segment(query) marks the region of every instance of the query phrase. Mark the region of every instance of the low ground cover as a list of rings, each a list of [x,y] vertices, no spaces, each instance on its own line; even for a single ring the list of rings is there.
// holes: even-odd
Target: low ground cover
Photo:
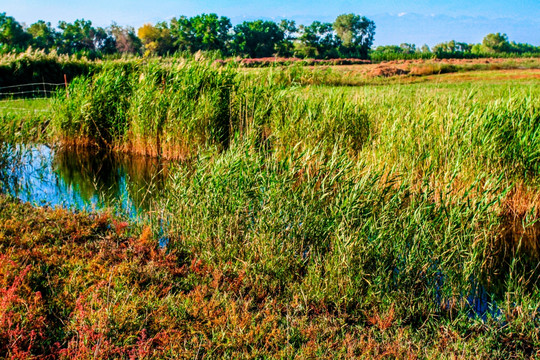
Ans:
[[[363,310],[337,305],[323,296],[317,299],[312,296],[322,286],[336,289],[341,283],[315,283],[302,290],[287,289],[289,280],[280,288],[273,280],[252,278],[249,267],[238,271],[235,265],[216,266],[206,261],[202,249],[160,248],[148,228],[136,228],[109,215],[75,214],[66,211],[37,208],[1,197],[0,202],[0,249],[0,273],[2,300],[0,311],[0,353],[3,357],[22,358],[49,356],[60,358],[104,358],[223,357],[246,358],[318,357],[329,358],[371,357],[380,358],[486,357],[529,356],[536,354],[538,339],[535,310],[523,300],[501,319],[470,315],[455,310],[459,303],[443,305],[452,309],[448,315],[442,310],[430,314],[427,309],[435,306],[434,299],[416,298],[413,309],[404,309],[404,299],[414,300],[409,291],[387,290],[386,295],[375,292],[370,296],[343,300],[363,303]],[[410,284],[414,290],[427,278],[420,277]],[[421,318],[403,316],[410,312],[425,313]],[[357,257],[355,253],[344,250],[340,256]],[[351,272],[359,269],[344,267],[342,271]],[[217,246],[216,256],[224,255]],[[289,273],[293,285],[296,275]],[[273,259],[260,257],[267,263]],[[365,281],[379,281],[374,277]],[[359,261],[376,261],[372,258]]]

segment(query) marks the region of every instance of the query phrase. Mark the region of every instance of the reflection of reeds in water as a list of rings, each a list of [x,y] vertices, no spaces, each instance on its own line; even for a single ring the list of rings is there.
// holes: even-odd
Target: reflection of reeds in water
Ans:
[[[129,201],[138,209],[148,209],[152,200],[157,194],[162,184],[165,174],[162,163],[156,158],[137,156],[130,157],[120,154],[89,147],[80,148],[73,147],[69,148],[60,148],[55,154],[53,162],[55,171],[66,184],[79,192],[84,200],[89,201],[96,196],[103,202],[118,200],[124,202]]]
[[[146,156],[136,155],[117,154],[117,160],[121,163],[127,179],[127,189],[130,197],[137,206],[146,210],[150,209],[153,200],[159,196],[160,192],[163,188],[168,175],[168,164],[161,159]]]
[[[120,175],[118,171],[116,163],[107,152],[99,152],[88,150],[59,149],[55,154],[53,161],[54,168],[57,173],[66,184],[78,190],[84,199],[89,200],[98,193],[104,194],[106,199],[120,192],[118,187]]]
[[[9,174],[7,170],[11,162],[10,155],[8,148],[8,144],[3,142],[0,142],[0,184],[2,189],[2,193],[6,191],[7,184],[10,182],[8,180]]]
[[[33,193],[41,191],[42,187],[35,185],[31,180],[41,179],[45,181],[50,180],[48,176],[48,167],[52,151],[49,147],[42,145],[33,146],[22,144],[15,144],[4,142],[0,142],[0,173],[1,191],[6,194],[10,194],[16,196],[21,196],[24,198],[31,199]]]

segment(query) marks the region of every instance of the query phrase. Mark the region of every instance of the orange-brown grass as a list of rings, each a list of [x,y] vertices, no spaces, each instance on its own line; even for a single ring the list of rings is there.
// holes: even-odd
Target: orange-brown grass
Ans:
[[[96,140],[89,137],[83,136],[77,136],[79,137],[71,136],[62,136],[58,139],[58,143],[64,148],[76,151],[79,150],[83,150],[90,148],[97,148],[99,145]]]
[[[377,84],[377,78],[390,78],[400,82],[412,83],[432,79],[436,79],[446,74],[454,74],[453,80],[462,79],[467,82],[467,77],[463,72],[471,72],[506,73],[514,71],[519,74],[514,76],[510,75],[506,76],[507,80],[516,79],[537,79],[537,71],[540,67],[540,61],[536,59],[494,59],[451,59],[387,61],[376,64],[336,66],[313,68],[306,67],[306,73],[310,71],[314,74],[324,74],[324,76],[316,76],[312,78],[304,74],[305,79],[311,78],[311,83],[317,83],[317,79],[329,85],[356,85]],[[471,78],[477,79],[479,77],[472,75],[467,75]],[[443,76],[444,80],[448,78]]]
[[[125,141],[108,145],[104,148],[115,152],[133,155],[140,155],[150,157],[158,157],[169,160],[186,160],[193,152],[187,144],[171,144],[162,142],[158,142],[154,139],[135,137],[128,135]],[[98,143],[96,140],[88,137],[68,137],[64,136],[57,140],[62,148],[69,149],[75,151],[95,150],[99,148],[103,148],[103,144]]]
[[[503,253],[508,252],[505,256],[510,256],[518,249],[537,257],[540,253],[540,224],[539,220],[540,202],[540,192],[531,186],[520,183],[514,186],[504,199],[501,210],[503,219],[501,227],[500,239],[498,245]]]
[[[115,150],[129,154],[141,155],[155,157],[159,157],[170,160],[185,160],[193,155],[194,150],[187,144],[183,142],[173,143],[166,142],[156,139],[152,139],[137,137],[131,138],[130,134],[126,143],[115,147]]]
[[[403,324],[393,307],[367,314],[365,320],[343,313],[330,312],[324,303],[307,305],[313,310],[307,311],[301,295],[289,300],[265,294],[263,289],[247,281],[242,272],[235,273],[223,268],[212,268],[193,253],[160,249],[149,227],[140,230],[105,213],[100,215],[74,214],[66,211],[36,208],[0,197],[0,247],[2,251],[0,258],[0,356],[11,358],[37,358],[50,357],[63,359],[110,358],[126,358],[137,359],[170,357],[185,358],[219,357],[246,358],[391,358],[407,359],[435,355],[464,357],[471,352],[462,353],[464,341],[477,350],[482,337],[477,333],[462,337],[449,325],[425,340],[414,326]]]

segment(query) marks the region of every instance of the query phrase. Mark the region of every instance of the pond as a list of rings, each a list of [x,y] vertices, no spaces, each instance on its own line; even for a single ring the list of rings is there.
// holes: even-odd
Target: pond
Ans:
[[[124,215],[134,219],[151,211],[153,202],[163,190],[167,175],[168,163],[150,157],[127,155],[95,149],[54,148],[43,144],[2,144],[0,160],[0,180],[3,193],[8,193],[24,201],[39,205],[59,206],[76,210],[96,210],[113,206]]]

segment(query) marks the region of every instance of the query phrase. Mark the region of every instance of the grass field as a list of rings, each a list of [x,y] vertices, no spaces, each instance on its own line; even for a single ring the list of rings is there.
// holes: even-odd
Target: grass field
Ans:
[[[528,358],[540,355],[538,208],[540,200],[540,85],[535,64],[526,69],[478,69],[454,73],[373,77],[351,69],[311,69],[298,67],[240,70],[202,62],[150,63],[141,65],[107,64],[95,76],[72,81],[69,98],[60,93],[51,103],[52,121],[44,127],[47,141],[94,145],[184,160],[170,171],[164,198],[154,199],[168,223],[168,248],[159,249],[156,224],[130,225],[108,215],[70,214],[61,210],[37,209],[1,198],[0,275],[4,300],[0,309],[0,356],[55,354],[62,358],[116,357],[343,358]]]
[[[35,99],[6,99],[0,100],[0,136],[3,141],[43,141],[47,140],[47,127],[52,115],[51,106],[51,99],[43,98]]]

